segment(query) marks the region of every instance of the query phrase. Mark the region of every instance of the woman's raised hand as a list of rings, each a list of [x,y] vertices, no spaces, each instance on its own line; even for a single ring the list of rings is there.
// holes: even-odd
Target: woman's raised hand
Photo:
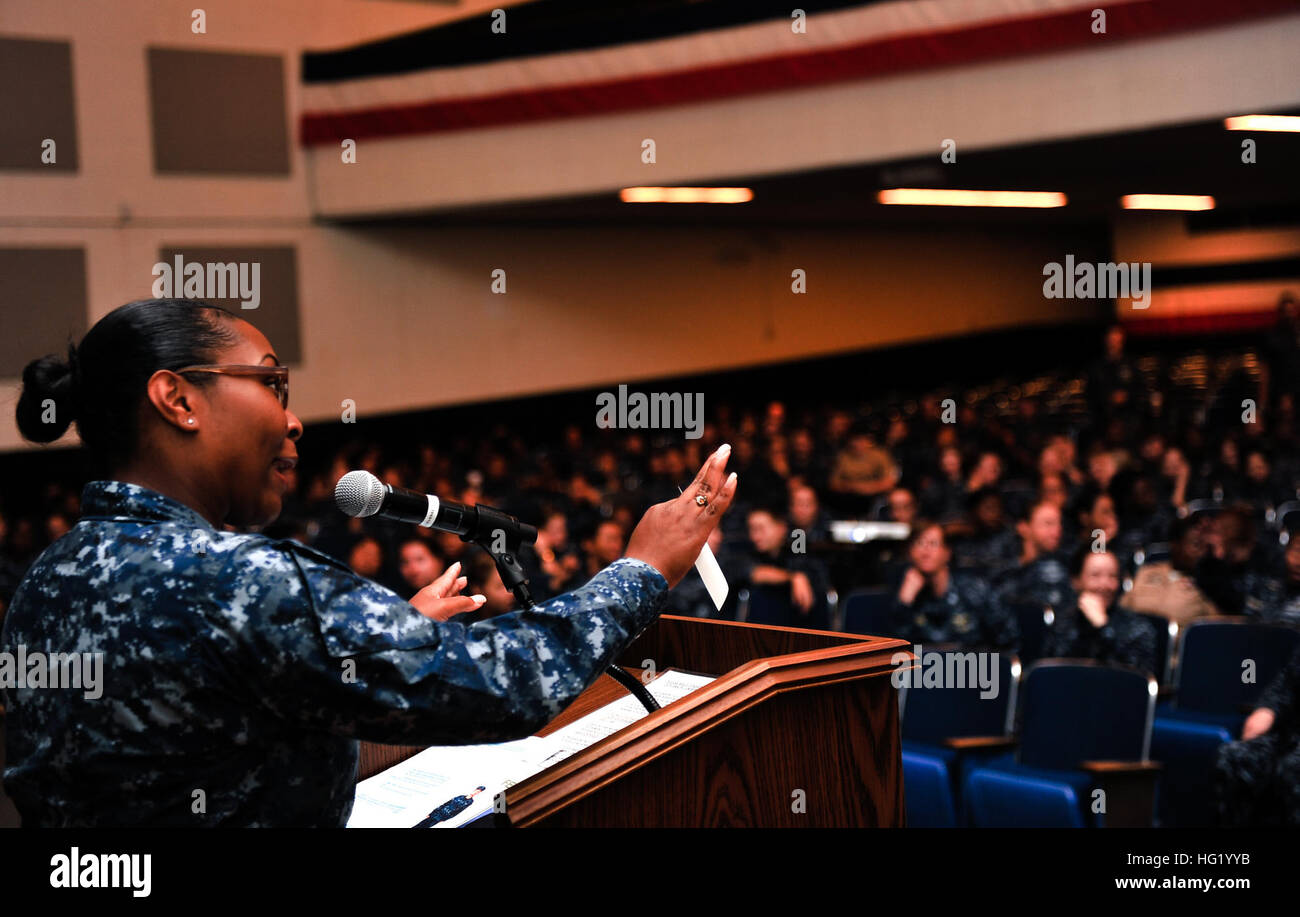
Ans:
[[[646,512],[630,536],[625,557],[647,562],[662,573],[671,587],[676,585],[692,567],[708,537],[732,502],[737,486],[737,476],[733,473],[723,481],[723,476],[730,453],[730,446],[725,444],[707,458],[694,480],[679,497],[650,507]],[[704,505],[700,504],[696,497],[704,497]]]

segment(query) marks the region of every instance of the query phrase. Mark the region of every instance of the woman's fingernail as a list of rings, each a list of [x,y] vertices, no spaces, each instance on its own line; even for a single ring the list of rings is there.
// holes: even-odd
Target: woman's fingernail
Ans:
[[[729,485],[733,482],[736,481],[738,476],[736,472],[732,472],[729,476],[727,481],[727,485]]]
[[[731,448],[730,444],[725,443],[721,445],[717,451],[717,455],[724,456],[730,452]]]
[[[486,597],[481,594],[476,594],[471,596],[472,600],[473,600],[478,604],[484,604],[486,601]]]

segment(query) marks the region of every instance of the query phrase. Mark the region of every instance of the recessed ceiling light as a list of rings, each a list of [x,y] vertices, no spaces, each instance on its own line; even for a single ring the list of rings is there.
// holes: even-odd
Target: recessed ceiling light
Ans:
[[[945,206],[1049,208],[1066,206],[1067,200],[1065,193],[1053,192],[1000,191],[909,188],[884,189],[878,193],[879,203],[886,204]]]
[[[1293,132],[1300,132],[1300,116],[1254,115],[1245,115],[1226,118],[1224,124],[1226,129],[1234,130]]]
[[[642,203],[743,203],[753,199],[752,189],[741,187],[658,187],[644,186],[624,188],[620,192],[620,198],[623,202]]]
[[[1212,196],[1204,195],[1142,194],[1132,194],[1121,197],[1121,204],[1125,209],[1201,211],[1214,209],[1215,201]]]

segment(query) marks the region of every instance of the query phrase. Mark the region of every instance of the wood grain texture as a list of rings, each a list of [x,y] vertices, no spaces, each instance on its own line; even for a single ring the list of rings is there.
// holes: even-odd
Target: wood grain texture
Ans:
[[[633,672],[644,662],[660,673],[668,668],[720,676],[716,681],[508,790],[509,822],[522,826],[756,826],[819,827],[902,826],[905,821],[896,690],[889,679],[894,656],[910,649],[904,640],[663,616],[635,641],[618,661]],[[618,683],[604,675],[537,735],[546,735],[626,694]],[[362,778],[415,754],[419,748],[362,743]]]

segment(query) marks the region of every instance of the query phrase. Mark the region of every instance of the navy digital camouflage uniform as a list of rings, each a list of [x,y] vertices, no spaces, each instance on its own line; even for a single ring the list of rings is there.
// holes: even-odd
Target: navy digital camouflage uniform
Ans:
[[[1241,613],[1261,623],[1300,625],[1300,583],[1294,583],[1284,577],[1273,576],[1255,571],[1246,571],[1239,579],[1242,603]]]
[[[401,598],[330,557],[295,542],[216,530],[196,511],[169,497],[133,484],[94,480],[83,490],[83,520],[39,557],[17,590],[2,634],[4,651],[104,652],[102,697],[91,700],[79,689],[14,689],[6,691],[8,745],[4,784],[28,825],[344,825],[352,808],[360,739],[397,744],[458,744],[510,740],[530,735],[564,709],[657,616],[667,593],[666,579],[649,564],[625,558],[613,563],[581,588],[530,610],[508,613],[474,625],[429,620]]]
[[[1300,827],[1300,650],[1297,650],[1261,696],[1259,706],[1271,709],[1275,715],[1274,725],[1268,732],[1251,740],[1226,743],[1219,750],[1213,775],[1219,821],[1221,826],[1278,826]]]
[[[1114,603],[1107,609],[1107,623],[1100,628],[1095,627],[1077,607],[1077,597],[1072,590],[1064,607],[1057,609],[1054,621],[1044,640],[1042,652],[1043,657],[1087,658],[1103,663],[1129,666],[1157,676],[1155,626],[1151,621]]]
[[[927,587],[923,588],[910,605],[904,604],[895,591],[893,600],[894,634],[915,643],[928,644],[953,643],[969,646],[987,646],[1005,650],[1016,650],[1019,640],[1019,626],[1015,615],[1000,599],[984,579],[958,571],[950,571],[948,589],[938,597]]]
[[[1062,608],[1072,595],[1069,572],[1066,564],[1059,554],[1049,553],[1041,556],[1006,573],[995,584],[1000,599],[1009,605],[1028,604],[1039,606],[1047,605],[1055,609]]]
[[[1020,549],[1019,537],[1012,528],[1004,528],[993,532],[964,538],[955,541],[953,549],[953,567],[991,578],[999,576],[1017,565]]]

